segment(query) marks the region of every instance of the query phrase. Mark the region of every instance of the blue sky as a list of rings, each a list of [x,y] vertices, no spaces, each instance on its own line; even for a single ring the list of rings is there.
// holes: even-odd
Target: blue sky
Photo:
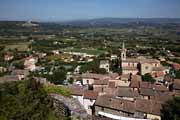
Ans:
[[[107,17],[126,18],[180,18],[180,0],[0,0],[0,20],[24,20],[47,21],[61,21],[72,20],[87,19]]]

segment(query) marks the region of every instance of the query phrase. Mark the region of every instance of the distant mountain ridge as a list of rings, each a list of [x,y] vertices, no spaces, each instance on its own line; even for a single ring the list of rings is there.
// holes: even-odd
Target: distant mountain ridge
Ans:
[[[100,18],[96,19],[82,20],[69,21],[67,22],[61,22],[61,24],[70,25],[80,26],[93,25],[91,26],[96,25],[114,25],[119,24],[134,23],[180,23],[180,18]]]

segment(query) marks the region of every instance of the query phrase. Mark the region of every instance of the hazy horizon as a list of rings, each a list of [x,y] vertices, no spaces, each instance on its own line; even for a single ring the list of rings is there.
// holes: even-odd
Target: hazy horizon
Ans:
[[[93,19],[108,18],[180,18],[180,14],[177,12],[180,11],[180,0],[172,0],[174,1],[168,0],[124,0],[12,0],[1,0],[0,5],[0,21],[8,20],[9,21],[25,21],[29,20],[36,21],[53,21],[60,22],[64,21],[85,20]]]

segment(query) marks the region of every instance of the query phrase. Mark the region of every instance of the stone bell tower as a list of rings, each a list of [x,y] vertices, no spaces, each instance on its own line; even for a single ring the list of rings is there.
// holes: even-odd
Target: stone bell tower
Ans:
[[[126,51],[124,42],[123,42],[121,54],[121,58],[122,62],[124,60],[126,60]]]

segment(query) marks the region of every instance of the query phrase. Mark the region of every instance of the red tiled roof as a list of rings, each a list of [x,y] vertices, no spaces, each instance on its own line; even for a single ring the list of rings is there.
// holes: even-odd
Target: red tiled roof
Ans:
[[[172,97],[176,94],[173,92],[156,92],[155,96],[151,98],[152,100],[165,102],[170,100],[174,98]]]
[[[132,113],[136,112],[135,111],[135,107],[134,102],[133,102],[126,100],[114,98],[110,96],[104,95],[102,96],[98,96],[97,101],[96,99],[95,105],[98,106],[106,107],[106,108],[118,110],[127,112]]]
[[[156,77],[155,78],[159,77],[163,77],[164,75],[163,71],[158,71],[153,73],[152,72],[152,77]]]
[[[168,88],[166,86],[162,85],[155,85],[154,87],[156,91],[167,92],[168,90]]]
[[[72,95],[79,96],[83,96],[83,91],[84,91],[83,87],[79,86],[70,86],[66,87],[68,88],[71,94]]]
[[[136,110],[144,113],[148,113],[156,115],[160,115],[161,105],[163,103],[151,100],[139,99],[138,99],[136,101]]]
[[[145,96],[154,96],[155,95],[155,91],[152,89],[141,88],[140,91],[140,95]]]
[[[135,92],[134,92],[132,88],[128,87],[119,87],[116,91],[116,96],[121,97],[125,97],[134,98],[138,96],[140,94],[138,94]]]
[[[108,95],[115,96],[116,94],[117,88],[110,88],[106,87],[105,89],[104,87],[104,93],[106,93]]]
[[[149,88],[149,89],[154,87],[154,84],[153,84],[149,82],[140,82],[140,88]]]
[[[179,68],[180,70],[180,64],[176,63],[173,63],[172,65],[174,69],[178,70]]]
[[[98,92],[91,90],[86,90],[85,92],[84,90],[83,99],[91,99],[95,100],[98,96]]]
[[[102,96],[98,96],[98,97],[95,103],[96,106],[100,106],[106,108],[120,111],[124,111],[130,113],[135,113],[136,111],[140,112],[147,113],[155,115],[160,115],[160,113],[162,102],[152,100],[138,99],[134,102],[130,101],[117,98],[111,97],[113,96],[104,95]]]
[[[113,80],[118,78],[119,76],[119,74],[117,73],[112,73],[108,75],[111,77],[109,78]]]

